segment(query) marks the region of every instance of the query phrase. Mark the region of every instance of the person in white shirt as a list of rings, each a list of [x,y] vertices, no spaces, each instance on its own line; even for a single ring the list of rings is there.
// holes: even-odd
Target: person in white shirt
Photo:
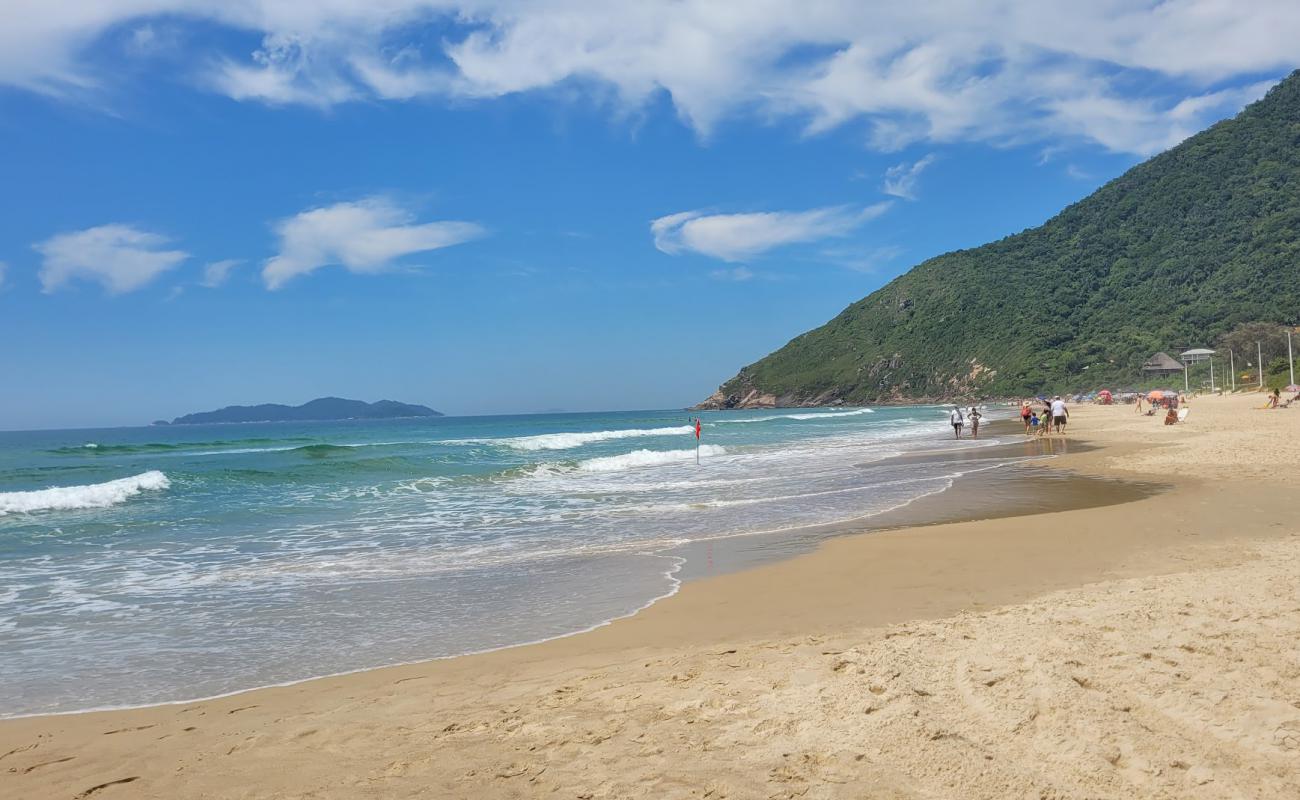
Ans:
[[[1054,426],[1059,433],[1064,434],[1069,414],[1067,406],[1060,396],[1056,396],[1051,403],[1051,411]]]
[[[953,410],[950,413],[950,421],[954,429],[955,438],[960,439],[964,422],[964,417],[959,407],[954,406]]]

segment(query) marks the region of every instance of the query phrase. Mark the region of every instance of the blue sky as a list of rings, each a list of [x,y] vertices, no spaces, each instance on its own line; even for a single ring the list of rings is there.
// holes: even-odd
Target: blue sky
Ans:
[[[937,3],[917,11],[852,3],[475,3],[108,0],[54,4],[17,0],[16,23],[0,33],[0,375],[0,429],[138,424],[232,403],[300,402],[323,394],[420,402],[457,414],[685,406],[708,395],[722,380],[930,255],[986,242],[1040,223],[1140,160],[1237,111],[1289,71],[1300,24],[1294,4],[1252,4],[1248,13],[1221,2],[1069,5]]]

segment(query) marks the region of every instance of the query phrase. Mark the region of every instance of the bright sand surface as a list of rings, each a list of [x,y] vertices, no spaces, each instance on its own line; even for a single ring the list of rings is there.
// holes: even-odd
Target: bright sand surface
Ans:
[[[1052,468],[1160,480],[1169,491],[1119,505],[841,537],[804,556],[695,582],[638,615],[585,634],[487,654],[359,673],[187,704],[0,722],[0,798],[624,798],[841,798],[1300,797],[1300,523],[1296,514],[1300,409],[1263,411],[1254,395],[1194,400],[1188,423],[1168,428],[1128,406],[1075,408],[1069,437],[1098,447],[1055,460]]]

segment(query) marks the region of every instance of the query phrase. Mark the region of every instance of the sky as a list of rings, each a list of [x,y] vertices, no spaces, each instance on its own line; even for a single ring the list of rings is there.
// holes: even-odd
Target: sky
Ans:
[[[872,3],[847,1],[679,0],[664,2],[353,0],[0,0],[0,430],[133,425],[232,404],[299,402],[326,395],[423,403],[453,415],[683,407],[703,399],[734,373],[929,257],[1032,228],[1137,163],[1243,108],[1296,67],[1300,3],[1228,0]]]

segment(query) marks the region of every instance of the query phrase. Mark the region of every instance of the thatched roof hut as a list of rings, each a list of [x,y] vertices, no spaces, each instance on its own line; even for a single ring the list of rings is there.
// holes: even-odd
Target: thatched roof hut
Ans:
[[[1164,352],[1158,352],[1148,359],[1142,366],[1143,373],[1150,375],[1167,375],[1182,372],[1184,368],[1183,364],[1173,358]]]

